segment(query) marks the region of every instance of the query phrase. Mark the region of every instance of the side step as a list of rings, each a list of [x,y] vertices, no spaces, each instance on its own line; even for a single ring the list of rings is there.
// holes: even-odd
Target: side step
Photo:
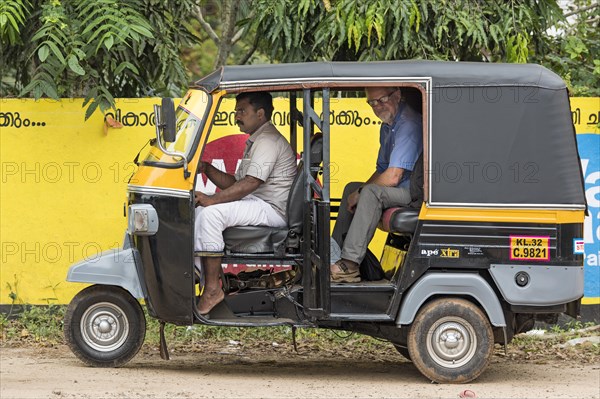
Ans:
[[[330,288],[331,298],[331,312],[329,318],[333,320],[360,321],[393,321],[389,308],[396,290],[396,286],[387,280],[382,280],[373,282],[363,281],[356,283],[332,283]]]
[[[195,322],[201,324],[220,326],[252,327],[263,326],[269,326],[292,325],[299,324],[295,320],[284,318],[276,318],[272,316],[265,315],[249,316],[236,316],[229,307],[226,300],[224,300],[211,310],[207,317],[195,313]]]

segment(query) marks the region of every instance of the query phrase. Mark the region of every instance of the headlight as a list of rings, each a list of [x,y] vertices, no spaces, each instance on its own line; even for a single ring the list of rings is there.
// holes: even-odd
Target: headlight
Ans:
[[[159,225],[157,213],[153,206],[148,204],[134,204],[129,206],[128,219],[128,230],[129,234],[140,235],[152,235],[157,232]]]

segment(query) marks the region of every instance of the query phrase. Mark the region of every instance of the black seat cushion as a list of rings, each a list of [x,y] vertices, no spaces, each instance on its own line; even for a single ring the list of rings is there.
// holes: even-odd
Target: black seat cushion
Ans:
[[[410,186],[411,202],[405,207],[394,207],[384,210],[378,226],[382,230],[393,233],[404,233],[413,234],[416,228],[418,220],[418,215],[423,202],[424,171],[423,156],[422,151],[416,162],[410,178]]]
[[[389,208],[384,211],[379,226],[382,230],[393,233],[405,233],[414,234],[418,220],[419,210],[414,208],[404,207],[395,207],[393,208]]]
[[[285,240],[288,234],[287,227],[278,228],[263,226],[237,226],[228,228],[223,232],[223,236],[225,243],[225,251],[231,253],[244,253],[249,254],[272,253],[279,253],[284,250]]]

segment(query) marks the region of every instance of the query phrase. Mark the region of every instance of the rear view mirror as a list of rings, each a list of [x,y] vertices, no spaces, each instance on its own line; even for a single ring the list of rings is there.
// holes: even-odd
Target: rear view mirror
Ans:
[[[176,132],[176,127],[175,110],[174,103],[172,98],[162,98],[161,110],[161,114],[160,119],[163,129],[163,139],[165,143],[175,142]]]
[[[183,163],[184,179],[190,178],[191,174],[188,169],[188,161],[184,153],[172,150],[167,150],[167,147],[166,143],[171,143],[175,142],[176,136],[176,124],[175,109],[173,99],[169,98],[163,98],[160,107],[156,103],[154,106],[156,137],[156,143],[160,150],[167,155],[180,158]]]

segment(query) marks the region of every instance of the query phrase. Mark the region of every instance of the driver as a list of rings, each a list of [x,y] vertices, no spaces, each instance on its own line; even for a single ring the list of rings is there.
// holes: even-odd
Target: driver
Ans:
[[[230,226],[259,226],[282,227],[288,225],[285,211],[289,191],[296,174],[296,157],[290,145],[287,141],[270,121],[273,110],[272,97],[268,92],[246,92],[236,96],[235,120],[241,131],[250,135],[247,140],[242,160],[235,175],[228,174],[205,162],[199,164],[198,173],[203,173],[221,190],[213,195],[207,195],[201,192],[195,192],[196,213],[195,218],[195,251],[201,251],[204,256],[195,258],[196,267],[202,264],[205,278],[205,287],[197,305],[198,312],[203,315],[207,314],[224,299],[224,293],[220,286],[220,277],[221,259],[224,248],[223,231]]]

